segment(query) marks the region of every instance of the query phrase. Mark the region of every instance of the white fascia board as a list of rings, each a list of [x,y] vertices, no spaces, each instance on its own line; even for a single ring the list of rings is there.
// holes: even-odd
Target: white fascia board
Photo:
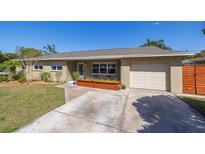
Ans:
[[[102,56],[98,56],[82,57],[70,57],[54,58],[37,58],[34,60],[88,60],[103,59],[113,59],[128,58],[137,58],[152,57],[166,57],[177,56],[175,57],[182,56],[189,56],[194,55],[194,53],[190,53],[190,52],[188,53],[178,53],[162,54],[157,55],[145,54],[141,54],[125,55],[114,55]]]

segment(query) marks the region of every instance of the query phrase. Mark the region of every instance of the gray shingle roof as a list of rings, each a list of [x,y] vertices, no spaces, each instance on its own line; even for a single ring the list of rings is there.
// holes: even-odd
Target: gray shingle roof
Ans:
[[[37,58],[39,60],[53,60],[62,59],[71,60],[90,59],[114,59],[134,57],[143,57],[162,56],[178,56],[193,55],[193,53],[180,51],[169,50],[165,50],[152,46],[148,47],[130,48],[123,48],[109,49],[93,50],[85,51],[67,52],[55,54],[47,55],[42,56]]]

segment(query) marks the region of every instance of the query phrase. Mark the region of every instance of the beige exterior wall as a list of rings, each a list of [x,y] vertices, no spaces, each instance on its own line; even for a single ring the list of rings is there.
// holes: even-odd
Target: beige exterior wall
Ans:
[[[72,79],[72,72],[77,71],[77,64],[80,63],[84,63],[84,76],[88,78],[93,77],[91,78],[105,79],[120,80],[120,60],[94,60],[90,61],[91,60],[87,61],[40,61],[38,62],[43,64],[43,70],[35,70],[33,65],[32,70],[32,80],[41,80],[40,75],[43,72],[47,72],[51,73],[52,79],[54,81],[71,81]],[[115,62],[116,64],[116,74],[114,75],[92,75],[92,63],[94,63],[95,62]],[[59,62],[63,64],[63,66],[62,71],[55,71],[51,70],[51,64],[54,62]],[[26,72],[27,80],[29,76],[29,74],[28,68],[27,66]],[[59,79],[57,78],[59,75]]]
[[[153,58],[136,58],[122,59],[121,62],[121,83],[124,84],[128,87],[130,87],[130,67],[132,63],[168,63],[169,67],[169,73],[167,82],[169,83],[169,91],[173,92],[174,93],[182,93],[182,63],[183,57],[155,57]]]
[[[176,93],[182,93],[183,86],[182,83],[182,61],[180,60],[174,60],[170,62],[170,71],[171,77],[170,75],[171,81],[171,92]]]
[[[174,93],[182,93],[182,61],[183,57],[156,57],[152,58],[133,58],[117,60],[94,60],[74,61],[42,61],[43,65],[43,70],[39,71],[32,68],[32,79],[35,80],[40,80],[40,74],[43,72],[50,72],[52,76],[52,81],[57,81],[57,77],[59,73],[60,75],[59,81],[68,81],[72,80],[72,72],[76,71],[77,69],[77,64],[80,63],[84,63],[85,65],[84,70],[85,68],[85,77],[91,77],[103,79],[110,79],[121,80],[121,83],[126,85],[126,87],[130,88],[130,67],[132,63],[168,63],[169,67],[168,84],[169,82],[169,91],[173,92]],[[116,62],[116,75],[92,75],[92,63],[94,63],[95,62]],[[51,68],[51,64],[54,62],[61,62],[63,65],[62,71],[52,71]],[[28,68],[26,72],[28,78]]]
[[[121,83],[125,85],[127,86],[125,87],[129,87],[130,85],[130,61],[125,59],[122,59],[121,62],[120,70],[121,78]]]
[[[67,75],[67,80],[69,81],[73,80],[72,76],[72,72],[76,71],[77,69],[77,65],[76,61],[67,61],[67,66],[68,70]]]
[[[77,70],[77,64],[79,63],[83,63],[85,64],[84,67],[85,74],[84,75],[85,79],[86,77],[88,78],[92,78],[107,79],[116,80],[120,80],[120,60],[91,60],[87,61],[76,61],[76,66],[75,66]],[[96,63],[99,62],[115,62],[116,64],[116,74],[114,75],[93,75],[92,72],[92,64],[96,62]]]
[[[40,75],[43,72],[47,72],[51,73],[51,80],[54,81],[67,81],[68,79],[68,72],[67,61],[38,61],[43,64],[43,70],[35,70],[33,65],[32,67],[32,80],[41,80]],[[51,70],[51,64],[54,62],[59,62],[63,64],[62,69],[61,71],[55,71]],[[28,67],[27,65],[26,72],[26,76],[28,80],[29,77],[29,72]]]

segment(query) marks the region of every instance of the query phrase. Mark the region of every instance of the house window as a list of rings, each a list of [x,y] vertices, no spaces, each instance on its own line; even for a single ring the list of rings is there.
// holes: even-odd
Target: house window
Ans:
[[[116,64],[114,63],[110,64],[112,63],[108,64],[108,74],[115,74],[116,72]]]
[[[41,63],[37,63],[35,64],[34,65],[34,69],[37,70],[43,70],[43,64]]]
[[[98,74],[99,72],[99,64],[93,64],[92,73],[94,74]]]
[[[100,74],[107,74],[107,63],[101,63],[100,66]]]
[[[115,75],[116,73],[116,63],[114,62],[101,62],[99,63],[93,63],[92,68],[92,73],[98,75]]]
[[[55,71],[59,71],[62,70],[62,63],[52,63],[51,66],[51,70]]]
[[[77,66],[77,70],[80,74],[82,77],[84,74],[84,63],[78,63]]]

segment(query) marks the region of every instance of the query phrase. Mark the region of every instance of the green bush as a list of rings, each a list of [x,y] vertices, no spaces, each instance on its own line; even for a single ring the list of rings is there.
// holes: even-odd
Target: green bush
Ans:
[[[51,74],[47,72],[45,72],[41,73],[40,77],[41,75],[41,80],[45,81],[46,82],[51,80]]]
[[[14,81],[15,80],[18,80],[26,77],[25,76],[24,70],[23,70],[18,72],[14,75],[13,76]]]
[[[8,81],[8,77],[5,75],[1,76],[0,77],[0,82],[7,81]]]
[[[27,81],[25,75],[24,70],[20,71],[13,75],[13,79],[18,81],[18,82],[22,83]]]
[[[21,76],[18,80],[18,82],[22,83],[27,81],[25,76]]]
[[[125,84],[121,84],[121,89],[126,90],[126,85]]]
[[[80,74],[80,72],[76,71],[72,73],[72,76],[74,80],[77,80],[79,78]]]

